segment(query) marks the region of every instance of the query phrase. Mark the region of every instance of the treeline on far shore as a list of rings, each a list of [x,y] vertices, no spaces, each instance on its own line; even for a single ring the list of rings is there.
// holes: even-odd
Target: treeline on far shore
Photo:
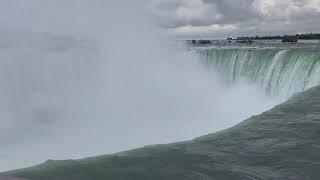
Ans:
[[[312,40],[320,40],[320,33],[307,33],[305,34],[297,34],[287,35],[279,36],[281,35],[273,36],[251,36],[237,37],[236,40],[274,40],[285,39],[289,39]]]

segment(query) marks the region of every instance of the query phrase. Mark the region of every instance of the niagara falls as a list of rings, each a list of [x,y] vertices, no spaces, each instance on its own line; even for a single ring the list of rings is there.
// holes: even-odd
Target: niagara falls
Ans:
[[[2,0],[0,7],[0,180],[165,180],[316,180],[319,176],[320,158],[320,1],[316,0],[151,0],[71,0],[67,1],[17,0]]]

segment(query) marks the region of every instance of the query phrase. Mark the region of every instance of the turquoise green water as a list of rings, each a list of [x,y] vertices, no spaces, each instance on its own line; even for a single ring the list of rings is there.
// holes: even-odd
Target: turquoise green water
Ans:
[[[51,160],[35,167],[0,173],[0,180],[2,175],[25,178],[29,180],[315,180],[319,179],[320,159],[320,131],[320,86],[318,86],[299,94],[282,104],[262,114],[254,116],[231,128],[220,132],[200,137],[190,141],[164,145],[155,145],[115,154],[78,160],[55,161]]]
[[[267,93],[273,96],[277,96],[285,100],[286,99],[294,94],[315,86],[320,84],[320,49],[291,49],[287,50],[279,49],[246,49],[205,49],[197,50],[207,67],[220,73],[228,83],[233,83],[242,79],[245,79],[258,84],[261,87],[266,90]]]

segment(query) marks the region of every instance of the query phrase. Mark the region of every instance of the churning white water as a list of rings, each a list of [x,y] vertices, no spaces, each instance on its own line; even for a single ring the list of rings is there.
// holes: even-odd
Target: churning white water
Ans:
[[[223,49],[209,48],[200,50],[199,52],[204,61],[207,66],[221,73],[229,83],[233,83],[243,78],[257,84],[272,96],[280,98],[282,100],[286,100],[294,94],[305,90],[315,86],[320,85],[320,53],[319,49],[313,48],[285,49],[240,49]]]
[[[150,144],[171,142],[190,139],[197,136],[217,131],[231,126],[250,116],[272,107],[276,102],[270,98],[256,85],[241,80],[230,87],[224,86],[224,80],[219,78],[216,74],[203,67],[197,56],[183,52],[180,48],[172,47],[171,41],[162,30],[156,27],[145,8],[147,1],[101,0],[89,0],[52,1],[34,0],[25,1],[13,0],[6,0],[1,3],[0,20],[1,33],[0,64],[0,170],[5,170],[33,165],[48,159],[66,159],[105,154]]]

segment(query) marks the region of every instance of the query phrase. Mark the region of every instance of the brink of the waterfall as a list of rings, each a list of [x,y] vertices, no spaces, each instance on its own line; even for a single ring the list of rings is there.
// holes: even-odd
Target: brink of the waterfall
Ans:
[[[190,141],[164,145],[156,145],[110,155],[101,156],[78,160],[72,160],[58,161],[50,160],[38,166],[3,173],[3,175],[17,177],[30,180],[59,180],[63,179],[74,180],[85,180],[90,179],[94,180],[107,179],[137,180],[144,179],[163,180],[180,180],[209,179],[228,180],[251,179],[262,179],[313,180],[319,178],[320,159],[319,150],[320,142],[319,137],[320,121],[320,86],[310,89],[291,98],[286,102],[266,112],[248,119],[230,129],[200,137]]]

